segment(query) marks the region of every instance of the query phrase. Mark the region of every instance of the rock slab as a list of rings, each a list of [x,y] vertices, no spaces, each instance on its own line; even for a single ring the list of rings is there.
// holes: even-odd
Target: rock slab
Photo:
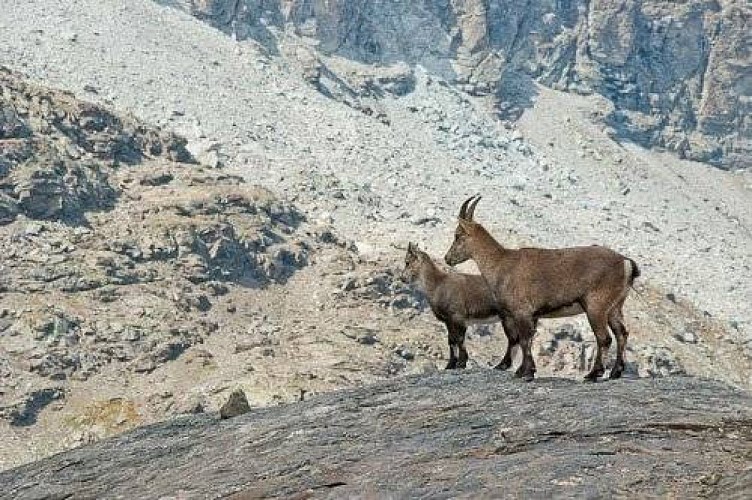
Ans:
[[[658,496],[742,498],[752,487],[752,396],[716,382],[685,377],[627,380],[591,385],[560,379],[540,379],[530,384],[519,383],[510,374],[489,370],[407,377],[376,385],[322,395],[300,403],[263,409],[226,421],[209,415],[191,416],[148,427],[58,455],[0,474],[0,498],[149,498],[172,497],[205,498],[254,498],[303,494],[302,498],[340,498],[368,494],[398,498],[501,497],[551,498],[566,497]]]

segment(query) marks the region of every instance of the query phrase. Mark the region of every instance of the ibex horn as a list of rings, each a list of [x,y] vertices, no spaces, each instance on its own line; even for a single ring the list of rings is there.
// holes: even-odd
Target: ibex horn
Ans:
[[[469,203],[472,201],[475,196],[473,196],[469,198],[462,204],[459,214],[459,218],[462,219],[466,219],[467,208]]]
[[[474,218],[474,212],[476,207],[478,203],[481,199],[482,198],[479,194],[469,207],[466,219],[472,221]]]

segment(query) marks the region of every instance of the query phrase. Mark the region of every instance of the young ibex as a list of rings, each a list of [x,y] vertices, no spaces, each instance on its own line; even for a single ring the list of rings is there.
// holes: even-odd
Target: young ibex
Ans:
[[[612,342],[607,328],[610,327],[617,340],[617,357],[609,375],[611,379],[619,378],[624,370],[624,355],[628,334],[624,325],[622,308],[630,287],[640,273],[635,261],[602,246],[592,246],[555,249],[532,248],[508,249],[499,244],[482,226],[473,220],[474,211],[481,196],[468,198],[461,207],[454,241],[445,257],[446,263],[453,266],[470,259],[474,260],[495,297],[505,331],[511,342],[519,343],[523,353],[523,360],[515,375],[528,381],[533,380],[536,369],[531,350],[531,345],[538,319],[555,310],[558,316],[585,313],[597,340],[597,353],[591,370],[585,379],[594,382],[604,374],[603,357]],[[507,369],[511,360],[504,359],[496,368]]]
[[[466,329],[469,324],[480,323],[491,323],[499,321],[499,312],[494,298],[484,279],[479,275],[445,272],[436,265],[427,253],[420,250],[413,243],[409,243],[405,259],[405,267],[402,273],[402,279],[409,283],[415,282],[421,287],[436,318],[445,324],[448,334],[450,359],[445,369],[465,368],[468,359],[468,355],[464,345]],[[511,350],[515,344],[509,341],[507,355],[511,358]]]

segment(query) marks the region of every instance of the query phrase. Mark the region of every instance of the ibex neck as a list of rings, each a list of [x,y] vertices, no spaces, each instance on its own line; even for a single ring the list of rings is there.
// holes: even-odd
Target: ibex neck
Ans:
[[[497,264],[507,251],[502,245],[498,242],[482,227],[478,225],[469,246],[469,249],[473,259],[481,273],[485,274],[484,270],[489,270]]]
[[[425,291],[428,295],[439,283],[445,273],[437,267],[431,260],[426,260],[422,267],[418,280],[419,284]]]

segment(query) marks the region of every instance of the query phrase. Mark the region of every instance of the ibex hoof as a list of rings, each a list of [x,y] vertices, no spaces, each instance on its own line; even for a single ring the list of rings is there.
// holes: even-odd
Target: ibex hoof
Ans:
[[[445,370],[452,370],[457,368],[457,364],[454,362],[450,362],[446,365]]]
[[[510,361],[503,360],[495,366],[494,369],[501,370],[507,370],[512,367],[512,362]]]
[[[598,380],[603,374],[602,370],[601,372],[592,372],[587,375],[584,377],[584,381],[587,382],[593,383],[598,382]]]
[[[534,378],[535,370],[523,370],[521,366],[517,371],[516,369],[515,374],[514,374],[516,378],[520,378],[527,382],[532,381]]]
[[[621,378],[622,374],[622,370],[620,369],[612,369],[609,375],[609,380],[613,380]]]

